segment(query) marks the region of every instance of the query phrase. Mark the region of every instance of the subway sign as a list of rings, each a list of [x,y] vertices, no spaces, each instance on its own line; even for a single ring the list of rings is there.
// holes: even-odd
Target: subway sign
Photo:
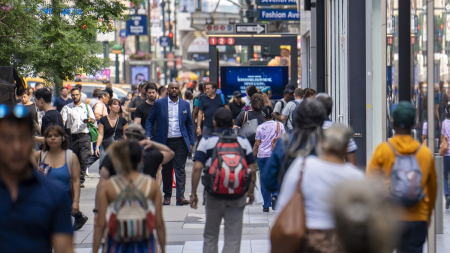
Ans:
[[[257,0],[257,4],[260,5],[297,5],[297,0]]]

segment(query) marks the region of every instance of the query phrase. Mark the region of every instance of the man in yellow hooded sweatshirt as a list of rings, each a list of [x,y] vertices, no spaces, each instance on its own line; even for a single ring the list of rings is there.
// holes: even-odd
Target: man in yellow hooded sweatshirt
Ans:
[[[369,164],[368,163],[367,177],[381,177],[384,181],[389,191],[391,171],[396,159],[393,147],[399,155],[411,155],[415,153],[416,158],[421,170],[421,186],[423,189],[424,198],[416,204],[408,207],[400,206],[402,213],[398,215],[402,226],[402,230],[397,249],[397,253],[422,253],[423,245],[426,239],[428,225],[435,203],[437,186],[434,159],[429,149],[413,139],[411,135],[411,130],[416,115],[414,106],[409,101],[401,101],[391,113],[393,120],[395,135],[389,142],[391,145],[385,142],[381,144],[377,147]]]

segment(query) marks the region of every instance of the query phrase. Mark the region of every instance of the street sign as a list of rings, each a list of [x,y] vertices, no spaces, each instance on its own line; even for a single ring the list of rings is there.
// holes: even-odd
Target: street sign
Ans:
[[[127,24],[127,29],[128,35],[134,36],[147,35],[147,16],[145,15],[131,15],[126,24]]]
[[[206,25],[205,30],[207,34],[229,34],[234,33],[234,26],[229,24],[228,25],[222,24],[223,25],[208,24],[210,25]]]
[[[297,0],[257,0],[257,5],[288,5],[292,5],[296,6],[297,4]]]
[[[181,70],[182,68],[182,58],[183,57],[179,56],[177,57],[176,58],[176,69]]]
[[[450,14],[447,14],[446,17],[446,41],[450,41]]]
[[[258,20],[263,21],[271,21],[275,20],[282,21],[291,21],[289,20],[296,21],[300,21],[300,13],[295,9],[260,9],[259,8],[257,18],[258,16]]]
[[[167,53],[167,66],[169,67],[173,67],[174,65],[174,57],[175,59],[174,53],[169,53],[171,52]]]
[[[267,33],[267,24],[260,24],[242,23],[237,23],[239,24],[235,24],[235,28],[236,34],[256,34]]]
[[[159,41],[158,37],[153,37],[153,44],[156,45],[157,45]]]
[[[121,38],[122,42],[125,42],[126,38],[127,40],[128,34],[126,29],[121,29],[119,32],[119,37]]]
[[[162,47],[169,47],[170,45],[170,41],[169,37],[165,36],[161,36],[159,40],[161,48]]]

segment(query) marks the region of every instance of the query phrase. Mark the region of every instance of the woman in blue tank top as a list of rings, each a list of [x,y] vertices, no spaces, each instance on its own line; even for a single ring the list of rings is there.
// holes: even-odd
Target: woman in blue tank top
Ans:
[[[72,197],[72,215],[75,219],[73,227],[76,230],[80,229],[86,222],[88,218],[79,210],[80,194],[80,167],[77,156],[72,151],[68,149],[69,143],[65,132],[59,125],[51,125],[46,130],[44,134],[45,143],[42,151],[37,151],[35,157],[38,163],[38,170],[45,175],[61,188],[64,191]]]

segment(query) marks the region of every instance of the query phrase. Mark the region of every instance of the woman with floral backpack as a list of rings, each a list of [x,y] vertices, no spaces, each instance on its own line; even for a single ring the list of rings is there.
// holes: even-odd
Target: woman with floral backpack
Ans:
[[[98,212],[98,219],[95,224],[94,235],[93,252],[98,253],[106,227],[107,231],[103,248],[103,252],[113,253],[114,252],[126,253],[137,252],[144,253],[165,252],[165,227],[162,215],[162,199],[161,192],[155,180],[148,176],[138,172],[138,167],[141,161],[142,155],[142,149],[138,143],[134,141],[119,141],[111,144],[107,151],[115,167],[119,173],[108,180],[98,188],[96,196],[96,208],[95,212]],[[105,220],[108,207],[110,211],[109,221]]]

